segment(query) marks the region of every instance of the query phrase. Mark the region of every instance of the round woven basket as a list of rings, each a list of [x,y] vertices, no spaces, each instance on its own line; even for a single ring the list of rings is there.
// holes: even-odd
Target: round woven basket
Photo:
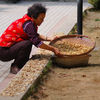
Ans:
[[[95,47],[95,43],[96,44],[94,40],[87,36],[79,35],[63,35],[65,36],[61,36],[57,38],[52,41],[51,41],[50,45],[51,45],[59,49],[61,54],[64,56],[76,56],[85,55],[92,51]]]
[[[64,56],[62,57],[53,56],[53,63],[55,63],[61,66],[65,66],[69,67],[80,66],[87,65],[89,60],[89,57],[92,55],[88,54],[95,48],[95,41],[89,37],[88,36],[78,35],[66,35],[59,37],[55,39],[52,41],[51,41],[50,45],[51,45],[59,49],[61,54]],[[67,51],[65,50],[68,49]]]
[[[89,57],[90,59],[91,55],[82,55],[80,56],[75,56],[71,57],[73,56],[67,57],[68,56],[64,57],[55,57],[57,56],[52,57],[52,59],[53,63],[59,66],[69,68],[77,67],[82,66],[80,67],[85,66],[87,66],[89,61]]]

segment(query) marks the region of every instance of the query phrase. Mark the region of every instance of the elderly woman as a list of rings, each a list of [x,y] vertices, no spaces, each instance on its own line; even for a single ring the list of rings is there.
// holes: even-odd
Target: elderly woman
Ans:
[[[45,37],[45,36],[40,35],[37,33],[38,29],[38,26],[40,26],[44,19],[46,14],[46,8],[41,4],[36,4],[32,5],[32,6],[28,8],[28,10],[27,14],[26,14],[21,18],[17,20],[12,23],[8,27],[1,36],[0,39],[0,60],[5,61],[9,61],[13,59],[14,59],[14,61],[11,65],[11,67],[10,72],[14,74],[16,74],[25,64],[29,59],[30,54],[32,47],[32,45],[35,45],[36,47],[52,51],[53,52],[58,56],[60,55],[59,51],[58,49],[53,47],[49,45],[47,45],[41,41],[44,40],[49,41],[50,39]]]

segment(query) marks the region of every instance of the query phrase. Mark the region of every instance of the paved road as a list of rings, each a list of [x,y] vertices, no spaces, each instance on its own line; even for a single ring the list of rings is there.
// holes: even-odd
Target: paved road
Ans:
[[[43,3],[48,8],[47,12],[46,17],[43,23],[39,28],[39,33],[49,36],[52,36],[58,33],[63,33],[68,34],[69,32],[75,24],[77,20],[77,6],[76,2],[40,2]],[[37,3],[35,2],[27,2],[23,1],[25,2],[21,2],[17,4],[10,4],[0,3],[0,33],[2,34],[3,32],[7,27],[10,23],[17,19],[21,17],[27,12],[27,8],[33,4],[33,3]],[[3,80],[4,79],[5,79],[9,72],[10,64],[11,66],[12,61],[8,62],[1,62],[0,60],[0,81],[2,84]],[[84,3],[84,9],[88,7],[89,5],[88,3]],[[34,54],[34,48],[35,48],[33,45],[33,49],[31,54],[31,56],[33,52]]]

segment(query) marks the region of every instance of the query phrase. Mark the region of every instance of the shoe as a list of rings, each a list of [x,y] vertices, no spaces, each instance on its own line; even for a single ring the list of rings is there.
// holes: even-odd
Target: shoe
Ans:
[[[17,74],[20,70],[21,69],[16,66],[11,66],[10,71],[10,73],[15,74]]]

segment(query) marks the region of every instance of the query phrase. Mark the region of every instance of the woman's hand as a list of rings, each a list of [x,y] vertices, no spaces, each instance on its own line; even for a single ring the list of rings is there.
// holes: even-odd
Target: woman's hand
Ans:
[[[52,41],[53,39],[49,37],[46,37],[46,41]]]
[[[52,41],[58,38],[60,36],[57,36],[53,37],[45,37],[45,41]]]
[[[58,38],[58,36],[54,37],[46,37],[46,41],[52,41]]]
[[[55,55],[61,57],[63,56],[60,52],[58,48],[53,48],[54,50]]]
[[[42,43],[39,47],[40,48],[44,49],[49,50],[55,53],[56,56],[62,57],[63,56],[60,52],[58,48],[53,47],[53,46]]]
[[[55,40],[60,37],[58,36],[56,36],[52,39]]]

